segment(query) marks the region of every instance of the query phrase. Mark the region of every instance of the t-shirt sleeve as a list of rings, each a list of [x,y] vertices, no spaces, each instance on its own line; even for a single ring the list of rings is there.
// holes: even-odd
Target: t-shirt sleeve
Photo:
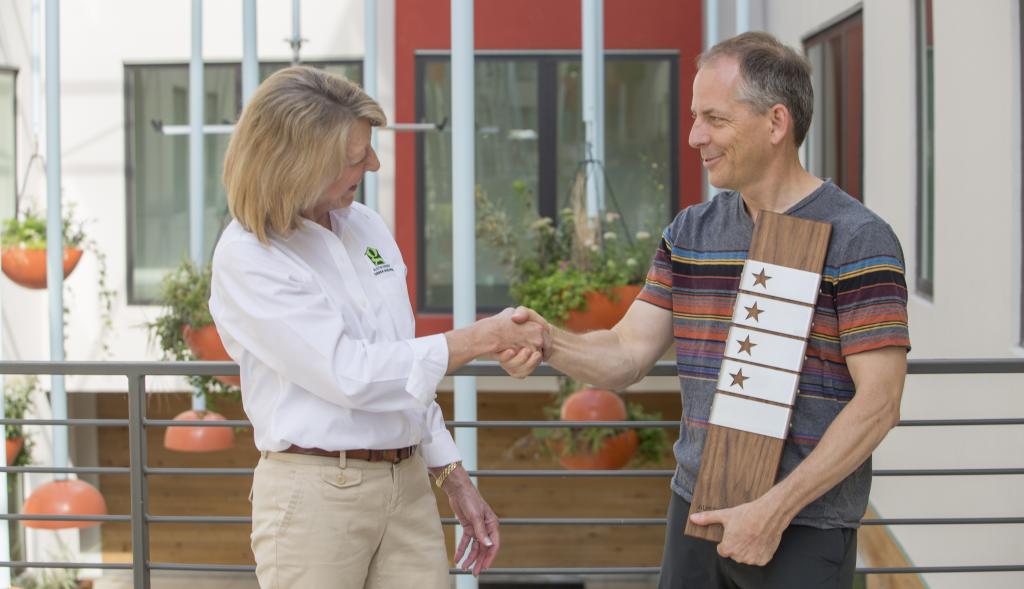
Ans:
[[[897,237],[889,226],[883,222],[871,222],[854,232],[841,257],[844,261],[839,268],[836,287],[836,303],[841,351],[844,356],[891,346],[910,348],[907,312],[907,293],[903,253]]]
[[[672,287],[671,226],[665,230],[658,248],[654,254],[650,268],[647,274],[645,283],[637,298],[666,310],[672,310]]]

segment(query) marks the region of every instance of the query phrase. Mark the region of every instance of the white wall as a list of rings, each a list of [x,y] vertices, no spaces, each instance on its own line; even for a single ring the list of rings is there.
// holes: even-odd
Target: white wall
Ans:
[[[909,308],[913,358],[1019,357],[1020,293],[1020,71],[1016,1],[996,0],[976,3],[953,0],[935,0],[935,280],[933,301],[911,294]],[[864,202],[894,226],[907,256],[909,289],[914,293],[916,171],[915,4],[912,0],[868,0],[863,3],[864,41]],[[871,499],[883,517],[923,517],[1020,516],[1024,486],[1021,477],[877,477]],[[1017,426],[945,428],[920,427],[895,429],[875,454],[875,469],[1019,467],[1024,450],[1024,428]],[[903,419],[1024,417],[1021,376],[909,376],[902,409]],[[916,565],[1020,564],[1024,534],[1020,526],[900,526],[890,528]],[[773,0],[767,3],[766,28],[794,47],[801,47],[801,40],[861,4],[847,0]],[[926,582],[934,589],[961,587],[1010,588],[1024,586],[1024,574],[926,574]]]
[[[118,292],[109,360],[156,360],[160,354],[150,345],[144,324],[158,316],[159,308],[126,305],[126,229],[124,95],[124,63],[189,62],[191,0],[93,0],[61,3],[61,102],[64,204],[77,203],[80,216],[89,219],[89,234],[107,255],[111,285]],[[362,58],[364,38],[363,0],[302,0],[302,59]],[[18,67],[18,175],[23,177],[31,148],[30,0],[11,0],[0,4],[0,64]],[[28,291],[0,277],[3,317],[3,358],[40,360],[48,357],[47,294],[43,291]],[[67,360],[101,360],[95,260],[87,254],[67,282],[70,290]],[[242,46],[242,0],[218,0],[204,2],[203,57],[210,61],[240,61]],[[259,59],[290,61],[291,49],[284,39],[291,36],[291,2],[284,0],[257,1]],[[386,0],[379,9],[380,73],[378,87],[386,108],[394,108],[393,0]],[[69,378],[69,390],[105,390],[126,388],[122,379]],[[35,166],[29,178],[28,200],[45,207],[45,183],[41,169]],[[393,217],[393,173],[386,173],[380,184],[380,198],[385,215]],[[380,136],[381,162],[394,162],[394,141],[386,131]],[[153,379],[152,389],[180,388],[177,381]]]

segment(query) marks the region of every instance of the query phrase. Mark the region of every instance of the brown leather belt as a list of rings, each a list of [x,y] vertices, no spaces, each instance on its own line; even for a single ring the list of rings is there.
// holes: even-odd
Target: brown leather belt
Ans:
[[[419,446],[414,445],[409,447],[394,449],[357,449],[344,451],[346,458],[362,460],[373,462],[385,462],[398,463],[412,456]],[[334,458],[340,458],[341,452],[324,450],[319,448],[306,448],[292,445],[282,452],[289,453],[310,455]]]

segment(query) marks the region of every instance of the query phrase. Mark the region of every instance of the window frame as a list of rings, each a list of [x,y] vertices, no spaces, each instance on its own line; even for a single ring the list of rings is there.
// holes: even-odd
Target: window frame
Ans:
[[[836,123],[842,152],[836,154],[836,184],[862,202],[866,201],[864,187],[864,63],[863,55],[864,43],[863,29],[864,25],[862,4],[857,4],[848,11],[839,15],[802,39],[803,54],[807,56],[812,47],[825,45],[835,39],[839,40],[841,54],[838,59],[841,71],[833,72],[842,90],[839,94],[838,116]],[[851,155],[845,148],[851,136],[849,129],[850,118],[846,115],[850,100],[848,91],[850,63],[850,44],[847,36],[848,30],[860,27],[860,75],[859,118],[856,156],[859,166],[857,173],[857,189],[856,194],[847,181],[849,177],[847,166]],[[825,161],[824,152],[827,145],[814,145],[815,123],[823,124],[824,113],[816,112],[804,146],[805,156],[808,162]]]
[[[569,50],[511,51],[484,50],[475,52],[475,60],[512,60],[535,61],[537,65],[538,133],[538,152],[537,185],[538,214],[556,219],[559,198],[557,148],[557,73],[559,64],[565,62],[582,61],[582,52]],[[681,209],[678,196],[680,179],[679,158],[679,53],[675,50],[637,50],[633,51],[605,51],[605,59],[642,61],[659,59],[667,61],[669,69],[670,104],[669,123],[671,130],[669,137],[670,184],[666,193],[671,218]],[[415,140],[416,275],[414,279],[417,314],[450,315],[454,312],[451,306],[430,306],[426,305],[427,277],[427,265],[423,254],[427,246],[424,228],[426,222],[425,139],[422,133],[417,133]],[[425,94],[423,88],[427,63],[450,62],[450,50],[424,50],[415,52],[414,63],[416,121],[422,121],[425,115]],[[502,310],[499,306],[478,305],[477,312],[492,313]]]
[[[134,188],[134,167],[136,163],[133,158],[134,144],[133,136],[136,122],[133,117],[132,101],[134,97],[133,90],[133,71],[140,69],[179,68],[188,68],[188,61],[169,61],[167,62],[124,62],[123,67],[123,80],[125,151],[124,167],[125,171],[126,251],[126,297],[128,305],[143,306],[157,305],[160,301],[140,298],[136,295],[134,281],[135,260],[133,246],[133,240],[136,229],[134,219],[136,196]],[[362,58],[341,58],[305,61],[301,64],[317,67],[342,65],[362,67]],[[241,113],[241,62],[233,61],[206,61],[203,66],[232,66],[236,74],[236,94],[239,99],[235,113]],[[291,65],[289,60],[267,60],[258,62],[258,68],[269,65]]]
[[[11,214],[13,218],[19,212],[17,172],[18,167],[17,112],[18,106],[17,83],[19,72],[19,68],[12,66],[0,65],[0,75],[11,74],[14,91],[12,94],[12,108],[11,112],[12,128],[14,131],[14,138],[12,152],[12,162],[13,198]],[[0,211],[0,218],[4,218],[6,211]]]

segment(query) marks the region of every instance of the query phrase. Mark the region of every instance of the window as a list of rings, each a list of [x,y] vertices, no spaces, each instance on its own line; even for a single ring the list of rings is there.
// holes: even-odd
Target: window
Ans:
[[[863,200],[862,132],[863,126],[863,29],[862,16],[859,11],[827,29],[806,39],[804,43],[805,51],[812,66],[812,84],[814,92],[814,115],[806,140],[806,161],[808,170],[822,178],[830,178],[841,188],[854,197]]]
[[[8,218],[13,216],[17,185],[16,162],[16,88],[15,84],[16,76],[15,70],[0,67],[0,218]]]
[[[917,68],[917,172],[918,182],[916,210],[916,284],[918,293],[929,297],[933,296],[934,260],[934,69],[932,7],[932,0],[918,0],[916,14]]]
[[[575,173],[584,158],[584,128],[582,122],[581,64],[579,56],[476,56],[476,179],[479,189],[504,210],[513,223],[531,211],[554,218],[558,209],[566,205]],[[659,234],[677,208],[678,59],[673,55],[608,55],[605,67],[606,109],[606,210],[620,213],[628,231],[646,230]],[[417,295],[419,311],[450,312],[452,297],[451,166],[451,136],[449,129],[418,135],[417,192],[419,218]],[[417,119],[435,122],[450,118],[450,61],[448,56],[417,56]],[[483,241],[477,246],[477,298],[480,309],[496,309],[510,304],[507,271]]]
[[[188,125],[188,65],[184,64],[126,65],[126,137],[127,151],[126,182],[128,189],[128,290],[130,304],[153,303],[158,297],[162,277],[188,256],[189,230],[189,139],[187,135],[168,136],[156,131],[154,121],[169,125]],[[228,218],[225,190],[220,180],[224,155],[229,139],[229,135],[206,135],[204,149],[205,164],[204,243],[208,260],[221,229]],[[240,65],[234,64],[206,64],[204,68],[205,114],[204,123],[209,124],[233,123],[241,108]],[[361,66],[358,62],[310,64],[359,81],[361,77]],[[289,64],[285,63],[265,63],[260,65],[261,80]]]

